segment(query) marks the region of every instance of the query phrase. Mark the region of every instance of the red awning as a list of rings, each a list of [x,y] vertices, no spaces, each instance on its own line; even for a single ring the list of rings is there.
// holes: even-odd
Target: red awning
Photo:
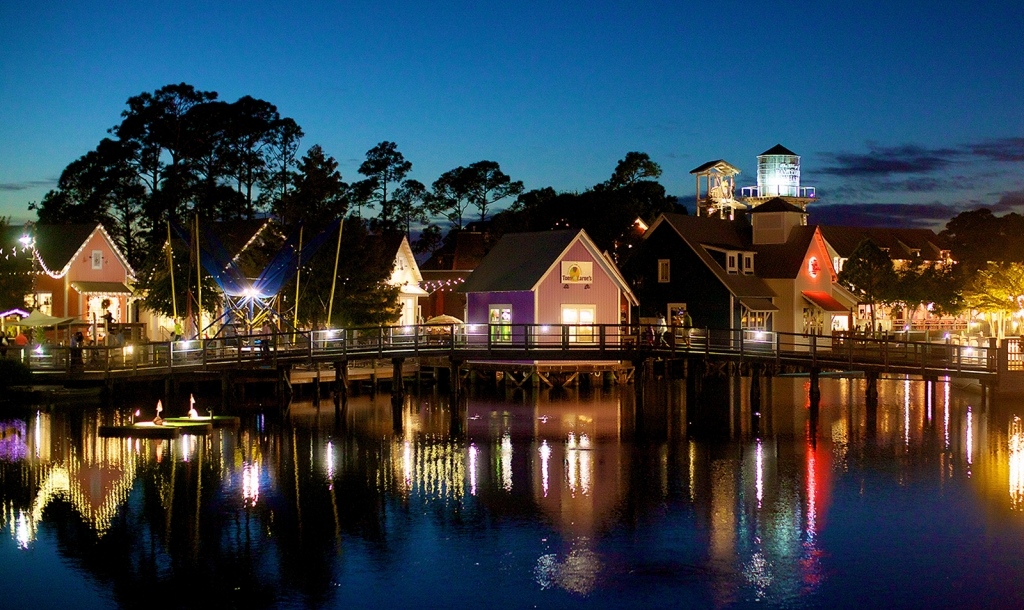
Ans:
[[[815,305],[825,311],[831,313],[840,313],[847,314],[851,311],[827,293],[822,291],[803,291],[802,296],[809,302]]]

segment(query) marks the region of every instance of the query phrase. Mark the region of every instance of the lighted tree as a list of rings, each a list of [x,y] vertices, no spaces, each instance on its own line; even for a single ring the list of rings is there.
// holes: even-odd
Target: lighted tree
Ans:
[[[964,296],[968,306],[980,312],[988,314],[992,316],[994,333],[1000,339],[1005,336],[1006,322],[1009,317],[1024,310],[1024,263],[991,263],[976,274],[974,280],[967,289]]]

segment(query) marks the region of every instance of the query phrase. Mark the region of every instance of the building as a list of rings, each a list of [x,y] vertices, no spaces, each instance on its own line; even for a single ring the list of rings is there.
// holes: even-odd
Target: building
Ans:
[[[714,329],[744,328],[769,330],[773,328],[772,317],[778,309],[773,302],[776,294],[763,279],[755,275],[755,252],[749,237],[749,228],[744,223],[713,217],[698,217],[664,213],[656,219],[624,267],[626,275],[631,281],[641,302],[640,316],[650,318],[663,314],[670,323],[681,324],[683,313],[688,312],[695,327]]]
[[[392,273],[387,281],[391,285],[400,287],[399,302],[401,306],[401,315],[394,324],[408,326],[419,324],[422,320],[419,300],[428,294],[420,286],[423,278],[410,245],[406,237],[403,233],[387,235],[375,238],[383,240],[384,250],[384,255],[393,259]]]
[[[915,267],[934,267],[954,264],[949,246],[930,229],[829,226],[820,226],[834,269],[840,272],[857,247],[864,241],[871,241],[889,256],[897,273]],[[908,311],[900,307],[895,308],[880,304],[875,307],[875,328],[885,332],[898,331],[930,331],[957,332],[966,330],[968,323],[965,316],[936,315],[925,304]],[[866,305],[857,306],[853,327],[866,330],[872,323],[871,313]]]
[[[35,279],[32,293],[26,297],[26,304],[52,316],[76,318],[93,324],[103,321],[107,315],[113,323],[126,323],[135,320],[134,298],[130,287],[134,281],[135,272],[107,232],[101,224],[48,225],[28,224],[22,231],[24,239],[33,246]]]
[[[600,251],[584,231],[563,230],[557,231],[511,234],[504,235],[459,289],[468,296],[464,320],[470,325],[488,325],[490,341],[523,343],[527,331],[536,342],[561,341],[561,328],[546,325],[578,325],[568,330],[571,342],[596,342],[600,340],[600,325],[617,325],[630,322],[630,307],[638,305],[635,296],[614,263]],[[618,341],[618,333],[608,341]]]
[[[477,231],[459,231],[419,267],[424,281],[420,284],[427,294],[419,300],[424,320],[437,316],[446,315],[462,319],[465,313],[466,297],[458,288],[478,265],[485,255],[485,234]]]
[[[687,312],[696,328],[823,334],[848,329],[850,312],[855,300],[838,286],[827,248],[818,227],[804,224],[805,211],[780,198],[773,198],[748,212],[751,224],[742,219],[731,221],[715,217],[694,217],[665,213],[652,224],[643,241],[625,267],[642,303],[641,316],[663,315],[674,324],[680,324],[683,312]]]

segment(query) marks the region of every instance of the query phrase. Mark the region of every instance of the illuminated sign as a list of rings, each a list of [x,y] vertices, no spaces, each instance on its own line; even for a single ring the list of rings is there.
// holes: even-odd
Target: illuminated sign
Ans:
[[[565,284],[589,284],[593,282],[593,262],[584,262],[562,261],[561,266],[560,283]]]
[[[817,258],[812,256],[808,259],[807,270],[811,278],[816,278],[820,270],[820,266]]]

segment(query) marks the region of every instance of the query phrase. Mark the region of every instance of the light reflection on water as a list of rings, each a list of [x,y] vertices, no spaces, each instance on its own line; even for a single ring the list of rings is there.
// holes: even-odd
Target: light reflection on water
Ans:
[[[811,409],[805,378],[766,378],[759,410],[751,410],[747,380],[706,380],[701,395],[681,381],[648,388],[648,404],[637,410],[631,388],[475,394],[462,404],[426,389],[393,411],[387,397],[353,397],[344,416],[297,402],[285,418],[271,413],[248,416],[240,429],[162,441],[97,438],[98,424],[128,420],[133,409],[36,412],[0,420],[0,570],[26,553],[54,549],[63,560],[35,573],[35,582],[58,578],[68,565],[116,603],[133,606],[150,583],[206,591],[211,603],[282,607],[406,604],[464,607],[502,600],[507,605],[628,607],[777,605],[799,607],[944,605],[967,590],[980,605],[1024,595],[1015,571],[1024,534],[1024,411],[1011,401],[988,405],[979,396],[916,380],[881,380],[878,413],[865,407],[863,380],[823,379],[820,409]],[[31,601],[38,593],[13,583],[14,598]]]

